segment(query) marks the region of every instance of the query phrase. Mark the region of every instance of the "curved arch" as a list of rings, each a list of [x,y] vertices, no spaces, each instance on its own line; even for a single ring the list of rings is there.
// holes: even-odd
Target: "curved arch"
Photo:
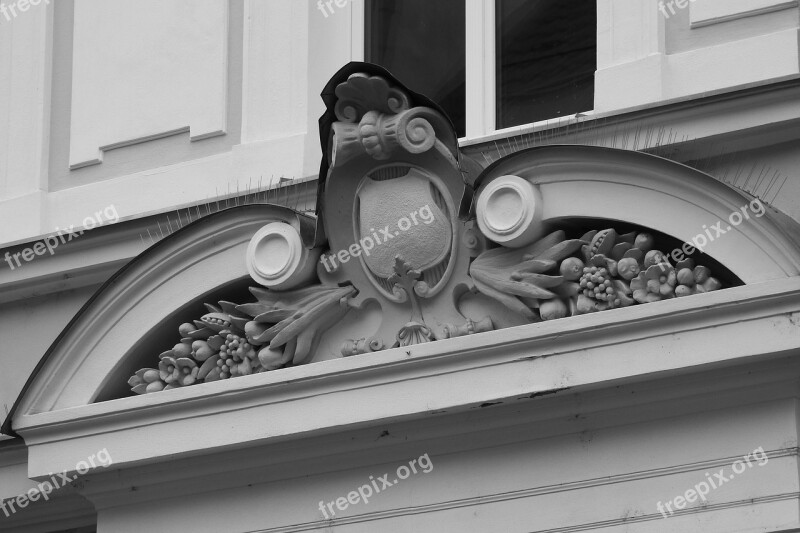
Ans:
[[[800,275],[800,249],[798,224],[774,210],[761,217],[752,216],[735,227],[727,219],[753,200],[708,175],[682,164],[645,153],[609,148],[572,145],[555,145],[527,149],[506,157],[489,166],[477,180],[478,195],[490,180],[506,175],[520,176],[537,186],[542,193],[543,223],[577,217],[607,219],[648,227],[686,242],[720,222],[725,233],[709,243],[703,250],[728,268],[746,284]],[[781,220],[781,215],[791,222]]]
[[[54,342],[33,373],[2,428],[4,432],[11,433],[10,421],[15,414],[31,414],[56,410],[92,403],[128,353],[145,334],[155,328],[180,306],[228,284],[233,280],[247,278],[246,250],[252,236],[267,223],[281,221],[292,225],[302,234],[304,247],[315,247],[316,220],[284,207],[272,205],[246,205],[215,213],[188,225],[155,244],[133,260],[105,283],[85,305]]]
[[[276,221],[288,222],[300,230],[309,249],[320,243],[313,239],[316,220],[277,206],[249,205],[223,211],[202,219],[169,236],[137,257],[103,286],[70,323],[46,353],[2,429],[11,434],[10,417],[60,410],[92,403],[125,364],[126,358],[148,333],[170,319],[177,309],[248,275],[245,252],[252,236],[265,224]],[[686,242],[717,221],[725,219],[750,199],[705,174],[677,163],[643,153],[583,146],[549,146],[522,151],[488,166],[477,182],[478,188],[503,175],[517,175],[540,188],[544,222],[557,227],[561,220],[579,218],[615,220],[653,229]],[[761,217],[753,217],[711,244],[705,250],[747,284],[797,276],[800,270],[799,224],[782,222],[780,213],[773,212]]]

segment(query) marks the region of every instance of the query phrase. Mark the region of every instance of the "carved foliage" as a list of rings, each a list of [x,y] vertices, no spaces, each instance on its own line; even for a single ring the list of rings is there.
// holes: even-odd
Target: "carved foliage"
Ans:
[[[600,231],[592,231],[575,240],[566,239],[564,231],[559,230],[532,244],[520,249],[499,247],[484,252],[473,263],[470,269],[477,290],[532,321],[550,320],[716,290],[723,287],[706,266],[696,266],[692,259],[684,260],[676,266],[671,265],[665,254],[653,248],[653,236],[646,232],[618,235],[612,228]]]
[[[211,312],[192,324],[187,323],[178,327],[183,339],[171,349],[161,354],[158,369],[143,368],[128,380],[133,392],[141,394],[267,371],[306,362],[318,344],[321,334],[344,316],[347,299],[355,293],[354,287],[335,287],[314,285],[303,289],[281,292],[257,288],[250,289],[258,301],[238,306],[229,302],[220,302],[220,308],[205,304]]]

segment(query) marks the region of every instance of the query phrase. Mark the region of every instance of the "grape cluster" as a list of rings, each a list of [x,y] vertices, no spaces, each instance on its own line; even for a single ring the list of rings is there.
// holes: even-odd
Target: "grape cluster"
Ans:
[[[250,362],[256,357],[256,351],[245,339],[229,332],[225,337],[225,341],[220,348],[219,354],[220,358],[217,362],[217,366],[220,367],[220,379],[227,379],[233,376],[241,375],[240,366],[243,362],[247,361],[252,367],[256,365]]]
[[[605,304],[610,308],[614,308],[620,306],[620,302],[610,274],[606,268],[593,266],[583,268],[583,274],[580,280],[580,287],[586,297]]]

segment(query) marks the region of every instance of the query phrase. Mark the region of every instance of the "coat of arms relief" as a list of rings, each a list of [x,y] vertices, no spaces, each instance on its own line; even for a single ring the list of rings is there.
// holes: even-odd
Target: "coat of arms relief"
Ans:
[[[337,324],[350,313],[369,309],[380,318],[369,322],[357,339],[343,336],[335,344],[341,357],[463,336],[529,323],[548,321],[717,290],[723,286],[707,266],[668,256],[669,239],[646,228],[587,227],[579,221],[564,221],[563,227],[543,221],[544,204],[537,185],[518,175],[497,175],[461,154],[451,122],[435,104],[409,90],[374,65],[352,64],[334,77],[323,95],[329,108],[320,123],[323,158],[319,182],[315,240],[303,237],[296,217],[283,217],[284,222],[270,222],[252,237],[246,259],[253,282],[251,302],[207,304],[208,313],[193,322],[178,325],[175,347],[162,353],[155,367],[140,370],[128,380],[134,392],[142,394],[314,362],[323,339],[337,338]]]

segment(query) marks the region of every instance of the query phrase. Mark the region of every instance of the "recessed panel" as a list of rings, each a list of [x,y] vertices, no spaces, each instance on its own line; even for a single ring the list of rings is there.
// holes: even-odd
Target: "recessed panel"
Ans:
[[[736,19],[794,7],[798,5],[798,0],[683,0],[675,3],[680,7],[682,3],[690,4],[690,18],[692,27],[704,26]]]
[[[72,103],[70,138],[70,168],[76,168],[101,162],[104,150],[146,141],[186,131],[195,140],[224,133],[227,71],[227,51],[228,3],[221,0],[75,0],[74,25]]]

